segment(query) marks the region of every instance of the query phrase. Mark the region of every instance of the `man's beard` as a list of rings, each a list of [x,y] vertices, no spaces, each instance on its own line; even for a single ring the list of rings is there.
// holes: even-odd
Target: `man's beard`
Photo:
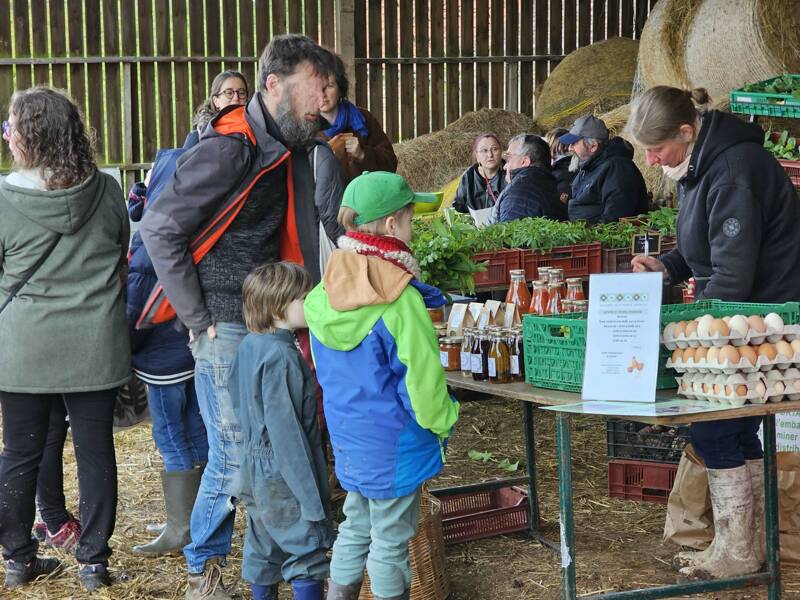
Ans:
[[[580,158],[577,154],[573,154],[571,158],[568,170],[571,173],[575,173],[580,170],[581,166],[582,166]]]
[[[277,113],[275,117],[275,121],[286,143],[291,147],[304,146],[315,137],[319,130],[319,120],[311,120],[297,117],[292,110],[290,98],[290,89],[286,91],[278,106]]]

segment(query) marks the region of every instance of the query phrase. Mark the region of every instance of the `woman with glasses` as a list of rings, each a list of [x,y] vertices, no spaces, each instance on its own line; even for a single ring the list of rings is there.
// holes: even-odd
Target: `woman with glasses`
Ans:
[[[121,273],[128,247],[129,225],[121,190],[112,177],[97,170],[90,136],[76,104],[64,93],[45,87],[36,87],[13,94],[3,134],[13,157],[13,170],[0,185],[0,340],[0,405],[3,427],[3,450],[0,456],[0,543],[5,563],[5,588],[18,587],[61,568],[60,560],[37,557],[38,543],[30,534],[34,519],[37,478],[53,410],[67,408],[77,463],[82,530],[76,552],[79,582],[89,592],[111,583],[107,568],[111,551],[108,542],[114,530],[117,502],[117,473],[112,430],[116,390],[129,379],[131,368]]]
[[[505,162],[502,158],[502,147],[497,136],[492,133],[485,133],[478,136],[473,143],[473,157],[476,162],[466,170],[462,177],[453,202],[453,208],[459,212],[466,213],[470,210],[482,210],[492,208],[506,185],[506,181],[503,170]]]
[[[184,148],[192,147],[199,141],[199,137],[210,121],[220,110],[232,105],[245,105],[249,98],[249,91],[247,83],[244,77],[239,71],[227,70],[217,74],[212,83],[209,97],[198,107],[193,120],[193,129],[188,135],[184,144]]]

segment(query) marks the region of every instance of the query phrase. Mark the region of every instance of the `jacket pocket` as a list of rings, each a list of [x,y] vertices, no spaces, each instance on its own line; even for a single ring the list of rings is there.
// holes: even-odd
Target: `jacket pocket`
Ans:
[[[256,483],[259,505],[263,513],[264,522],[270,527],[283,528],[288,527],[299,521],[301,517],[301,506],[288,486],[282,478],[269,478]]]

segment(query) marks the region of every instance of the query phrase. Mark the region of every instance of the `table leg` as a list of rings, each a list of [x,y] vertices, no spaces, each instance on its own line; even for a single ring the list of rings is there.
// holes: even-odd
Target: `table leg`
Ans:
[[[558,413],[557,418],[557,438],[560,500],[560,525],[562,588],[562,600],[575,600],[577,596],[576,587],[574,538],[573,507],[572,471],[571,462],[571,420],[569,415]]]
[[[777,600],[781,597],[780,566],[779,512],[776,454],[775,415],[766,415],[763,422],[765,487],[765,521],[767,570],[771,575],[768,591],[768,600]]]
[[[535,440],[534,417],[534,408],[532,404],[528,402],[523,402],[523,424],[525,441],[526,461],[528,480],[529,493],[528,497],[530,512],[530,533],[534,536],[538,531],[541,525],[538,498],[538,492],[536,476],[536,455]]]

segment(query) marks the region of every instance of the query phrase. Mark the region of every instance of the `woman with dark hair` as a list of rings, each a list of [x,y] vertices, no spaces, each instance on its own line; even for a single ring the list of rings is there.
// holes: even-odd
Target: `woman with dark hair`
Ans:
[[[184,143],[184,149],[195,145],[199,140],[200,135],[214,116],[222,109],[232,105],[245,105],[249,97],[249,89],[245,78],[239,71],[227,70],[218,74],[212,82],[209,96],[198,108],[193,119],[193,129],[188,135]]]
[[[116,390],[130,377],[130,354],[120,273],[128,247],[129,225],[121,190],[112,177],[97,171],[90,139],[77,105],[64,93],[40,86],[13,94],[3,132],[14,160],[14,169],[0,185],[0,323],[0,383],[0,403],[3,425],[3,451],[0,455],[0,538],[5,564],[5,587],[14,588],[60,569],[59,560],[37,558],[38,543],[31,535],[35,506],[36,483],[53,409],[66,405],[77,460],[82,530],[76,553],[80,583],[90,592],[111,583],[107,568],[117,504],[117,473],[112,431]]]
[[[337,54],[335,74],[331,75],[324,92],[324,99],[320,112],[330,127],[322,130],[322,138],[327,141],[340,163],[348,181],[356,177],[365,171],[382,171],[395,172],[397,168],[397,159],[390,141],[377,119],[367,110],[356,106],[347,100],[349,84],[344,63]]]
[[[472,150],[473,157],[476,162],[466,170],[462,177],[453,202],[453,208],[459,212],[466,213],[471,209],[476,210],[490,209],[495,205],[500,194],[507,184],[504,171],[505,162],[502,158],[502,146],[496,134],[492,133],[483,133],[474,140]]]
[[[552,172],[557,182],[557,188],[560,195],[560,199],[562,203],[567,204],[571,193],[571,186],[577,172],[576,170],[571,171],[570,167],[573,157],[569,150],[569,145],[561,142],[559,138],[569,132],[567,128],[559,127],[551,130],[545,135],[545,139],[549,146],[551,152]]]

